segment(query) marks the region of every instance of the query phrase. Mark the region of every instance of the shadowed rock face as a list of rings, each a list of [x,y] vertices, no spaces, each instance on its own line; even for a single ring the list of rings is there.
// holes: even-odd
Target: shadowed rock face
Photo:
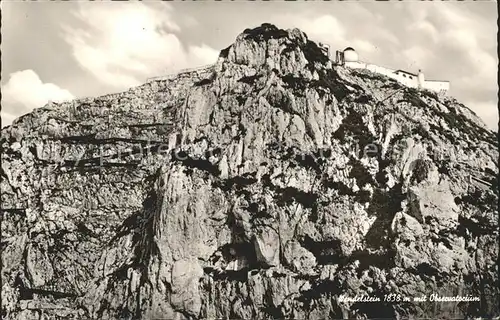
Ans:
[[[315,43],[299,30],[282,30],[267,24],[241,33],[234,44],[221,52],[218,62],[206,70],[193,71],[170,80],[149,82],[126,92],[60,104],[50,104],[16,120],[12,126],[2,129],[2,316],[8,319],[55,318],[174,318],[311,319],[353,317],[465,317],[498,315],[497,243],[498,147],[495,136],[471,111],[453,99],[402,87],[397,82],[381,76],[332,66]],[[479,297],[479,301],[458,303],[407,302],[367,303],[338,301],[338,297],[399,295],[412,298],[431,294]]]

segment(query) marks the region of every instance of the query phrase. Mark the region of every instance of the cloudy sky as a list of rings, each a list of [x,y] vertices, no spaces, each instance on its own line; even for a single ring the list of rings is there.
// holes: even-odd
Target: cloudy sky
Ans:
[[[451,81],[451,94],[478,114],[490,128],[496,130],[498,121],[497,99],[497,3],[488,1],[462,2],[284,2],[85,2],[36,2],[2,1],[2,64],[1,79],[2,101],[2,127],[17,117],[45,104],[49,100],[57,101],[122,91],[142,83],[149,77],[170,73],[183,68],[200,66],[215,62],[219,51],[229,45],[245,28],[257,26],[264,22],[271,22],[282,28],[299,27],[313,40],[328,43],[333,50],[351,46],[357,50],[362,60],[393,68],[416,72],[420,67],[429,79]]]

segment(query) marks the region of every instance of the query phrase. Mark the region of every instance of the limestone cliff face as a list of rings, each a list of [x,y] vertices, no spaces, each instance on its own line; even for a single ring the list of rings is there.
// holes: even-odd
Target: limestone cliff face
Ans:
[[[309,319],[353,317],[437,317],[498,316],[497,240],[498,148],[496,137],[470,110],[451,98],[406,88],[392,80],[369,72],[354,71],[332,65],[320,49],[299,30],[284,31],[268,24],[239,34],[234,44],[221,52],[218,62],[205,70],[188,73],[171,80],[154,81],[122,93],[46,106],[20,118],[2,131],[2,316],[7,319],[72,318],[137,319],[270,318]],[[448,303],[384,302],[384,295],[393,294],[413,298],[435,293],[444,296],[475,296],[479,302]],[[340,295],[380,297],[381,303],[341,302]]]

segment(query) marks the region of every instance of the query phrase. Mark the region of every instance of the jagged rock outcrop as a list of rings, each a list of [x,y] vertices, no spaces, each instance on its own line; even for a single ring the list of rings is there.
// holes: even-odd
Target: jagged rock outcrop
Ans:
[[[396,317],[498,317],[498,181],[498,145],[496,137],[470,110],[453,99],[404,87],[393,80],[367,71],[356,71],[333,65],[312,40],[299,30],[282,30],[267,24],[240,33],[234,44],[222,51],[215,65],[170,79],[149,82],[126,92],[46,106],[20,118],[2,131],[2,317],[8,319],[54,318],[145,319],[283,318],[304,319]],[[384,301],[384,296],[419,297],[434,293],[443,296],[474,296],[480,300],[457,303]],[[341,301],[340,295],[380,297],[379,303]]]

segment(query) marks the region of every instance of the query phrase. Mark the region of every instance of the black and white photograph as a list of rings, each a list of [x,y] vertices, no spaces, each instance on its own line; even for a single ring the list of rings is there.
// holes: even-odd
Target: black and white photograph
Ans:
[[[498,1],[53,1],[11,1],[1,1],[1,206],[1,320],[117,319],[121,320],[352,319],[500,319],[498,199]]]

